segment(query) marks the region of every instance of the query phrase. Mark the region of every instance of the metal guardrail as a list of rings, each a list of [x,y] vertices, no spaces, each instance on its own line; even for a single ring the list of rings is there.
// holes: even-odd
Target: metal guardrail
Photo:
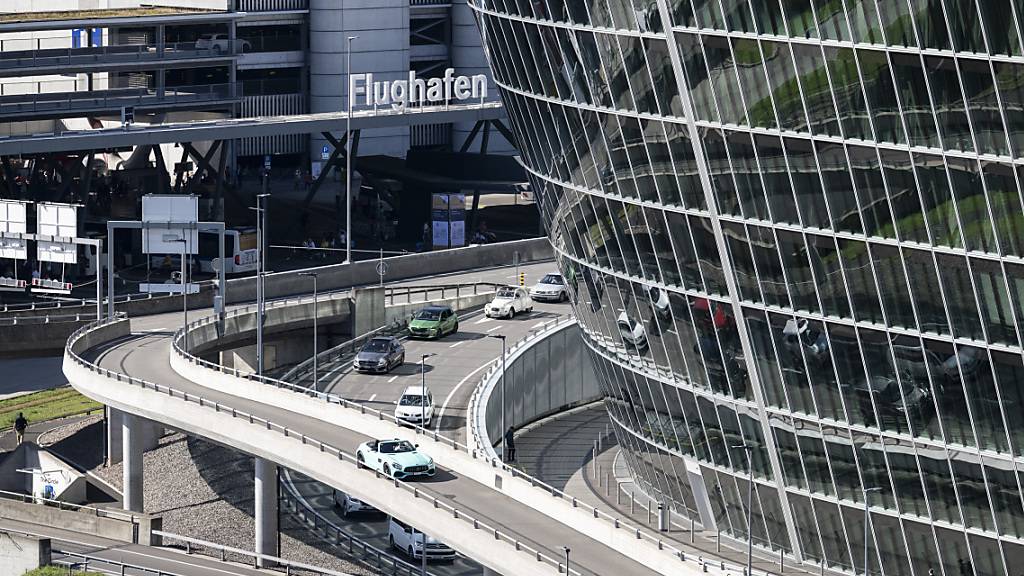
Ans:
[[[26,316],[0,317],[0,326],[27,325],[35,325],[57,323],[68,323],[95,320],[96,312],[89,314],[80,314],[53,316]]]
[[[25,503],[42,503],[51,506],[56,507],[60,510],[77,511],[88,511],[92,513],[97,517],[106,518],[136,524],[138,523],[138,517],[132,513],[114,509],[101,508],[92,506],[75,504],[57,500],[22,493],[0,490],[0,498],[5,498],[13,500],[20,500]]]
[[[72,576],[75,569],[84,572],[90,572],[90,563],[92,563],[92,572],[98,571],[97,564],[115,567],[122,576],[129,570],[139,575],[148,574],[156,576],[187,576],[182,573],[156,569],[143,566],[110,559],[105,559],[94,555],[52,548],[51,553],[74,559],[81,559],[80,561],[58,560],[51,561],[52,565],[67,567],[69,576]],[[104,572],[114,574],[105,570]]]
[[[177,541],[182,543],[187,554],[203,554],[206,548],[220,553],[216,556],[204,555],[218,559],[222,562],[226,562],[228,554],[239,555],[251,559],[254,567],[258,567],[261,560],[268,564],[283,567],[286,574],[290,574],[293,569],[311,572],[325,576],[354,576],[350,573],[340,572],[278,557],[250,551],[171,533],[154,530],[153,534],[160,537],[165,541]]]
[[[624,519],[580,501],[575,497],[516,468],[503,463],[493,450],[485,450],[458,442],[434,431],[396,419],[393,415],[345,399],[337,395],[317,391],[279,379],[242,371],[199,358],[183,350],[181,344],[185,331],[197,326],[202,320],[178,330],[173,337],[172,352],[180,355],[190,362],[216,371],[252,381],[273,386],[309,396],[366,414],[376,415],[379,420],[387,420],[399,426],[412,427],[416,433],[430,437],[433,441],[448,445],[454,450],[466,452],[474,458],[481,457],[489,462],[493,468],[500,469],[514,478],[520,478],[554,497],[570,502],[573,507],[585,510],[595,518],[607,522],[616,528],[634,534],[637,540],[645,540],[657,546],[658,550],[667,551],[684,562],[693,561],[704,571],[721,566],[720,571],[743,571],[744,567],[720,563],[714,563],[675,547],[664,540],[648,534]],[[512,348],[514,352],[546,331],[572,319],[559,318],[535,330]],[[494,529],[496,539],[505,539],[516,544],[517,548],[530,549],[510,536],[499,538],[498,531]],[[500,370],[500,357],[487,372],[492,377],[496,370]],[[440,507],[448,508],[460,518],[465,514],[441,502]],[[764,571],[765,576],[773,576],[772,572]],[[439,506],[438,500],[434,498],[435,507]],[[536,551],[539,560],[541,552]],[[557,560],[551,559],[555,564],[559,564]]]
[[[124,320],[116,316],[91,323],[79,329],[69,338],[66,351],[71,360],[80,366],[100,375],[125,384],[137,386],[189,402],[195,403],[200,407],[247,421],[283,435],[287,438],[297,438],[305,445],[316,447],[322,452],[336,456],[339,461],[351,464],[355,470],[361,470],[355,456],[329,444],[294,431],[285,426],[201,396],[106,369],[81,357],[75,350],[76,342],[90,331]],[[559,559],[551,556],[524,543],[517,538],[485,523],[462,510],[425,493],[419,488],[396,478],[390,478],[394,487],[410,493],[431,503],[435,509],[442,510],[478,530],[492,534],[495,540],[514,546],[516,550],[528,554],[539,562],[545,563],[561,571],[567,569]],[[180,342],[186,328],[193,327],[194,323],[176,332],[173,342],[173,352],[180,354],[193,363],[249,380],[272,385],[361,411],[374,413],[382,420],[386,419],[398,424],[394,416],[353,403],[336,396],[308,390],[273,378],[263,377],[214,364],[198,358],[181,350]],[[453,448],[463,450],[477,457],[477,453],[466,446],[416,426],[417,433],[431,434],[434,440],[449,443]],[[579,571],[570,568],[568,573],[583,576]],[[374,470],[375,477],[382,478],[381,472]]]
[[[93,299],[74,299],[54,301],[10,304],[0,305],[0,313],[5,313],[13,311],[57,309],[64,308],[88,306],[95,306],[97,300]],[[165,296],[165,294],[140,293],[117,296],[114,298],[115,304],[119,302],[123,303],[126,302],[151,299],[156,296]]]
[[[309,527],[313,534],[330,544],[346,550],[349,558],[371,569],[376,569],[380,574],[388,573],[394,576],[401,574],[408,576],[418,576],[422,574],[420,566],[416,566],[392,554],[367,543],[329,520],[302,500],[294,490],[288,470],[283,468],[281,473],[288,476],[289,481],[284,483],[283,498],[292,515],[298,518]],[[428,571],[425,576],[437,576]]]

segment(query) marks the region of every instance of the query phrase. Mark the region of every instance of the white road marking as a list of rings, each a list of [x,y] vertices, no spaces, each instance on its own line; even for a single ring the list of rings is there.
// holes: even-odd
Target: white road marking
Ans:
[[[377,394],[372,394],[368,400],[368,402],[373,402],[377,396]]]
[[[397,374],[396,376],[392,376],[388,381],[388,383],[392,383],[393,382],[398,378]]]
[[[530,328],[531,330],[539,328],[545,325],[547,323],[545,322],[538,322],[538,323],[534,325]]]
[[[462,344],[465,341],[457,341],[449,346],[449,348],[454,348]]]
[[[493,321],[493,319],[486,316],[476,321],[475,324],[479,324]]]
[[[461,380],[456,385],[449,393],[446,397],[439,412],[437,414],[437,423],[435,427],[435,432],[439,432],[444,413],[454,395],[463,384],[476,374],[482,370],[489,367],[497,357],[491,359],[468,374]]]
[[[168,328],[162,327],[158,327],[160,328],[151,328],[139,330],[138,332],[144,333],[161,332],[168,331]]]
[[[491,328],[486,331],[487,332],[489,333],[502,327],[502,325],[498,325]]]

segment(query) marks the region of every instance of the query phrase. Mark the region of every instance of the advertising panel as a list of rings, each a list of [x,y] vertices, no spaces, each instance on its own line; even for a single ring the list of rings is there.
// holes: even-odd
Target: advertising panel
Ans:
[[[449,208],[450,242],[450,247],[462,247],[466,245],[465,221],[466,213],[466,199],[465,194],[452,194],[450,197]]]
[[[432,245],[434,249],[443,249],[449,247],[449,222],[448,218],[449,204],[449,194],[436,193],[432,195]]]

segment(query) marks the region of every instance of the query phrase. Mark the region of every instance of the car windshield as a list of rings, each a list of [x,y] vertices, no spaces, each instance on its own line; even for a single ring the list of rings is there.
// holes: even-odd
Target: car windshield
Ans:
[[[418,320],[425,320],[436,321],[440,319],[441,310],[431,309],[425,309],[420,311],[419,311],[415,318]]]
[[[394,441],[390,442],[381,442],[379,445],[379,453],[390,454],[411,452],[416,451],[412,444],[407,441]]]
[[[402,406],[420,406],[422,403],[423,396],[419,395],[403,395],[398,403]]]
[[[562,276],[555,274],[547,274],[541,279],[540,283],[543,284],[559,285],[563,284]]]
[[[372,339],[366,343],[362,349],[363,352],[374,352],[379,353],[386,352],[389,346],[389,340],[381,339]]]
[[[515,289],[511,288],[502,288],[497,292],[497,297],[502,298],[515,298]]]

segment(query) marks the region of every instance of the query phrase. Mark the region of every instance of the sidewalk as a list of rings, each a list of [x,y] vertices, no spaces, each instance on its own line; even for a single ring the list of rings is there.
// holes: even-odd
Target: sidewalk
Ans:
[[[689,526],[680,526],[681,518],[675,518],[668,532],[657,532],[657,516],[648,512],[648,497],[639,492],[633,492],[634,487],[613,436],[606,441],[595,462],[591,462],[589,453],[598,437],[604,433],[609,420],[603,405],[597,404],[545,420],[525,429],[516,437],[517,463],[524,471],[594,507],[618,515],[625,521],[685,552],[712,561],[723,561],[734,566],[743,566],[746,562],[746,544],[724,536],[719,543],[717,532],[705,532],[698,526],[691,535]],[[753,574],[777,574],[797,576],[820,576],[823,572],[814,565],[800,566],[785,564],[780,572],[779,556],[754,549]]]

